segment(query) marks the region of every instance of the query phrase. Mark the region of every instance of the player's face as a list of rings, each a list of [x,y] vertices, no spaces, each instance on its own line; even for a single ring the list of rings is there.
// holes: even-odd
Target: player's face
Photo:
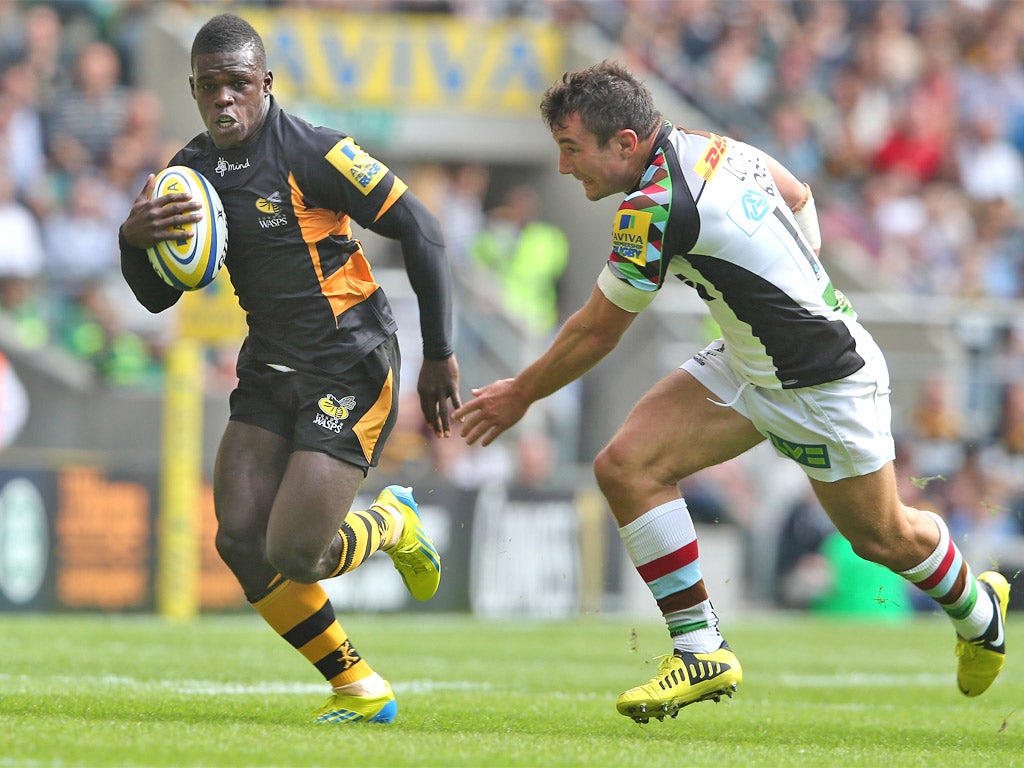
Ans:
[[[246,48],[238,51],[197,55],[192,62],[193,74],[189,79],[191,90],[203,121],[217,149],[229,149],[241,145],[256,133],[265,119],[269,109],[273,74],[258,66],[255,51]]]
[[[614,138],[604,145],[599,145],[595,136],[583,126],[578,114],[574,113],[560,126],[552,130],[552,135],[559,148],[559,173],[572,175],[582,183],[588,200],[596,201],[615,193],[628,191],[636,181],[635,172],[628,153],[624,153],[621,144]]]

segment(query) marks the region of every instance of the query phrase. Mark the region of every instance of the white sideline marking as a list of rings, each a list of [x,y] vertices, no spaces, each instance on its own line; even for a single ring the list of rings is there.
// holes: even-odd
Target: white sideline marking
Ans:
[[[798,688],[817,688],[836,687],[869,688],[910,686],[921,687],[946,687],[952,684],[952,674],[924,673],[898,675],[875,673],[844,673],[832,675],[782,675],[777,678],[778,682],[787,687]]]
[[[41,684],[72,687],[86,685],[109,687],[142,688],[159,688],[184,694],[213,696],[226,695],[257,695],[262,694],[303,695],[330,692],[325,683],[294,683],[278,681],[269,681],[261,683],[237,683],[195,680],[165,680],[145,681],[130,677],[113,675],[95,676],[77,676],[61,675],[45,676],[0,674],[0,684]],[[420,694],[444,690],[457,690],[474,691],[491,689],[490,685],[462,681],[444,682],[428,680],[414,680],[392,685],[396,693]]]
[[[237,683],[202,680],[159,680],[147,681],[118,675],[86,676],[56,675],[47,676],[31,675],[15,675],[0,673],[0,686],[9,687],[41,684],[70,687],[89,685],[105,687],[148,688],[156,687],[189,695],[252,695],[257,694],[304,695],[325,692],[326,683],[304,683],[280,681],[269,681],[257,683]],[[872,673],[844,673],[831,675],[810,675],[786,674],[771,678],[775,683],[788,688],[877,688],[906,686],[923,687],[945,687],[951,684],[949,674],[923,673],[904,675]],[[411,680],[392,684],[396,693],[411,694],[427,694],[439,691],[480,691],[493,689],[493,685],[464,681]],[[761,681],[770,680],[766,675]]]

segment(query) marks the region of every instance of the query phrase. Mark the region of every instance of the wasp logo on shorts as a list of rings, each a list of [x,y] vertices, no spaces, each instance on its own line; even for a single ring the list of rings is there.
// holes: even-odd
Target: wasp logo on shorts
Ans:
[[[265,197],[261,197],[257,198],[255,205],[260,214],[257,220],[260,227],[265,229],[278,227],[289,223],[286,217],[282,212],[282,199],[280,191],[275,191]]]
[[[321,413],[315,414],[314,423],[339,434],[344,425],[344,420],[348,418],[351,412],[355,408],[356,400],[354,396],[346,396],[339,399],[332,394],[328,394],[319,399],[318,404]]]
[[[768,431],[769,439],[779,454],[792,459],[798,463],[812,468],[825,469],[830,468],[831,464],[826,445],[803,444],[791,442]]]

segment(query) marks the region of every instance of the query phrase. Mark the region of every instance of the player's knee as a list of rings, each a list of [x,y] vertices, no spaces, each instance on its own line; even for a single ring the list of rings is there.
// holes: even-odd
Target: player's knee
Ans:
[[[849,537],[851,547],[856,555],[864,560],[875,563],[884,565],[889,556],[888,549],[883,541],[877,535],[867,536],[862,535]]]
[[[884,515],[873,525],[862,530],[848,532],[847,537],[855,554],[865,560],[885,566],[894,571],[902,571],[915,566],[924,561],[934,549],[937,532],[934,523],[920,515],[912,516],[904,513]]]
[[[647,480],[649,467],[641,464],[641,456],[648,456],[641,450],[642,446],[631,445],[628,440],[617,438],[607,444],[596,456],[593,465],[594,476],[603,491],[634,492]]]
[[[278,573],[290,580],[302,583],[313,583],[324,576],[319,570],[320,560],[322,553],[318,550],[314,552],[303,548],[299,542],[285,542],[276,544],[268,540],[267,547],[267,559]]]
[[[259,555],[257,547],[250,538],[240,535],[222,526],[218,530],[215,537],[215,545],[218,553],[225,564],[235,573],[250,567],[255,557]]]
[[[622,467],[617,464],[613,447],[609,444],[598,453],[593,462],[593,470],[596,481],[602,492],[606,494],[621,488],[625,475]]]
[[[875,563],[897,571],[911,567],[917,562],[912,554],[908,559],[909,542],[897,533],[878,530],[873,530],[849,538],[852,549],[857,556],[867,561]]]

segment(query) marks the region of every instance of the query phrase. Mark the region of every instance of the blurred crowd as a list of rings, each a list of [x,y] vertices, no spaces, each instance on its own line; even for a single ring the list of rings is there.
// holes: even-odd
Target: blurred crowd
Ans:
[[[976,567],[991,567],[1000,553],[1024,563],[1011,543],[1024,529],[1024,254],[1024,3],[993,0],[778,2],[771,0],[629,0],[585,5],[590,15],[620,46],[622,56],[634,70],[658,76],[707,116],[716,130],[763,147],[813,186],[822,228],[825,260],[862,277],[857,289],[946,302],[946,306],[976,308],[969,323],[948,341],[967,347],[966,369],[925,371],[913,413],[897,426],[897,469],[906,502],[941,512]],[[788,512],[806,531],[818,528],[805,547],[820,560],[820,548],[833,529],[813,499],[798,495]],[[712,515],[743,509],[744,501],[710,493]],[[780,572],[797,564],[791,536],[779,546]],[[692,482],[698,500],[709,483]]]
[[[0,312],[12,323],[17,340],[26,347],[56,346],[95,366],[104,381],[113,385],[138,384],[159,376],[159,334],[150,334],[144,322],[136,324],[118,277],[117,229],[148,173],[164,166],[170,155],[161,132],[160,98],[132,82],[131,60],[139,21],[149,5],[143,2],[97,3],[29,3],[4,0],[0,4],[0,219],[5,224],[0,242]]]
[[[853,242],[876,289],[939,297],[1024,298],[1020,210],[1024,199],[1024,69],[1022,62],[1024,3],[950,0],[807,2],[684,0],[600,3],[602,26],[617,37],[627,62],[638,71],[659,74],[727,133],[764,147],[814,187],[826,243]]]
[[[825,243],[823,258],[838,260],[864,283],[853,288],[906,296],[972,301],[998,318],[1013,317],[1024,294],[1024,3],[992,0],[453,0],[269,0],[255,5],[455,14],[480,19],[511,15],[593,23],[618,47],[616,55],[644,77],[658,77],[709,119],[706,127],[761,145],[814,188]],[[187,138],[163,136],[160,98],[133,80],[132,59],[145,15],[155,7],[145,0],[23,2],[0,0],[0,313],[24,346],[57,346],[93,365],[109,386],[159,383],[161,353],[168,340],[166,325],[138,314],[118,275],[117,227],[149,172],[157,171]],[[974,378],[941,369],[924,378],[918,408],[898,434],[900,471],[907,501],[941,510],[957,531],[1024,534],[1024,321],[1023,317],[986,323],[970,342]],[[563,317],[558,292],[568,260],[568,245],[555,224],[540,221],[529,185],[496,185],[486,165],[441,169],[433,185],[444,202],[446,236],[463,280],[461,301],[492,308],[524,326],[525,338],[544,339]],[[696,481],[689,490],[711,518],[743,522],[739,501],[705,493],[707,485]],[[529,460],[506,455],[505,466],[484,471],[462,466],[463,477],[521,471]],[[396,438],[396,458],[407,443],[417,456],[420,442]],[[524,456],[542,455],[552,447],[532,445]],[[490,296],[472,290],[481,285],[495,286]]]
[[[118,272],[117,228],[148,175],[160,169],[191,136],[166,136],[160,95],[136,82],[133,62],[147,14],[173,7],[204,13],[227,8],[264,7],[341,8],[382,12],[460,13],[480,19],[519,11],[515,2],[392,2],[372,0],[349,2],[307,0],[209,4],[179,0],[156,4],[143,0],[0,0],[0,219],[7,235],[0,241],[0,319],[12,325],[18,343],[28,348],[57,347],[93,366],[104,384],[115,386],[160,386],[161,357],[174,332],[173,311],[161,317],[148,316],[131,298]],[[463,268],[462,289],[489,284],[473,278],[474,269],[494,277],[492,293],[475,295],[473,301],[488,312],[502,313],[528,335],[548,332],[557,323],[555,284],[567,266],[568,247],[557,227],[537,221],[538,200],[528,185],[491,187],[488,167],[477,165],[462,168],[424,167],[416,176],[443,175],[423,182],[452,201],[436,199],[435,210],[452,210],[445,222],[453,261]],[[540,264],[532,255],[540,244],[552,258]],[[223,374],[232,356],[228,353],[214,372]],[[531,4],[545,11],[558,4]]]

